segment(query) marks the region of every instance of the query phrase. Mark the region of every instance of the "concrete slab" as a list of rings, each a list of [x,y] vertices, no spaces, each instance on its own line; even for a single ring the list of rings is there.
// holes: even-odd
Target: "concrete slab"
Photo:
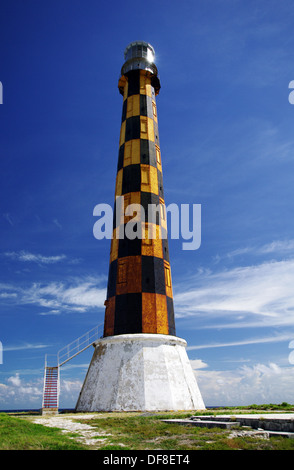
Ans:
[[[268,431],[276,431],[289,433],[294,432],[294,413],[267,413],[251,414],[241,414],[201,416],[192,416],[190,420],[199,420],[224,421],[228,421],[239,422],[241,426],[249,426],[254,429],[262,429]]]
[[[231,429],[231,428],[239,425],[239,423],[238,422],[228,421],[227,422],[223,421],[203,420],[178,419],[166,419],[161,421],[164,421],[162,422],[187,425],[199,427],[204,427],[211,428],[218,427],[224,429]]]
[[[184,419],[167,419],[162,421],[169,423],[174,423],[193,426],[210,428],[217,427],[225,429],[229,429],[240,426],[240,430],[245,429],[250,430],[248,429],[256,430],[256,433],[263,434],[268,438],[272,436],[280,436],[290,438],[294,438],[294,414],[289,413],[261,414],[247,414],[225,415],[199,415]],[[250,435],[254,432],[249,430],[247,434],[251,433]],[[236,437],[239,431],[236,431]]]

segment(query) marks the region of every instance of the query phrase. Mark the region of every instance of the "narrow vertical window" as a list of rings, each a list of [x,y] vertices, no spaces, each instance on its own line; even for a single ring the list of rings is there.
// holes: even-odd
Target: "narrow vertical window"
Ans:
[[[156,158],[158,163],[161,164],[161,159],[160,150],[158,146],[156,146]]]
[[[149,238],[149,233],[148,224],[144,224],[144,229],[143,227],[144,233],[144,238],[142,240],[142,244],[145,245],[152,245],[152,240],[153,239]]]
[[[156,105],[154,101],[152,101],[153,113],[154,119],[155,117],[157,121],[157,112]]]
[[[119,145],[121,146],[125,141],[126,125],[126,121],[124,121],[121,126],[120,134],[120,138]]]
[[[125,284],[127,280],[127,265],[125,260],[118,260],[118,271],[117,280],[118,284]]]
[[[128,118],[132,116],[133,114],[133,96],[129,96],[131,97],[128,97],[127,102],[127,107],[126,118]]]
[[[165,266],[165,277],[166,285],[167,287],[171,287],[171,279],[170,268],[167,266]]]
[[[161,218],[164,222],[166,220],[165,207],[165,205],[161,203],[160,204],[160,212]]]
[[[143,75],[141,72],[140,77],[140,92],[141,94],[145,94],[146,92],[146,75]]]
[[[149,168],[147,167],[141,167],[141,182],[142,184],[146,184],[148,185],[150,180],[149,177]]]
[[[131,196],[130,194],[126,194],[125,196],[124,194],[124,222],[127,223],[130,219],[131,221],[132,216],[125,216],[127,207],[131,204]]]
[[[148,137],[148,131],[147,118],[141,117],[141,138],[147,139]]]
[[[124,166],[126,166],[131,164],[132,149],[132,145],[131,142],[133,141],[129,141],[125,143],[124,152]]]

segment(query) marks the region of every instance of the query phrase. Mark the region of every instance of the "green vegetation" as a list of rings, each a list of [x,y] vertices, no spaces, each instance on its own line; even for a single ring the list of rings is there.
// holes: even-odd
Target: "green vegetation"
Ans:
[[[294,450],[294,439],[289,439],[282,437],[275,437],[268,439],[247,436],[230,438],[231,430],[217,428],[201,428],[176,424],[165,423],[161,421],[162,419],[179,417],[179,413],[160,415],[159,414],[147,416],[133,416],[127,415],[119,417],[110,415],[103,417],[103,413],[97,418],[80,421],[95,427],[100,430],[111,434],[108,438],[108,444],[100,446],[100,450],[114,449],[129,450],[230,450],[244,449],[245,450]],[[182,413],[180,417],[182,418],[188,415]]]
[[[90,444],[82,441],[82,432],[76,431],[64,434],[61,429],[48,427],[31,422],[37,417],[24,413],[20,418],[4,413],[0,414],[0,450],[81,450],[86,449],[115,450],[236,450],[294,450],[294,440],[283,437],[273,437],[266,439],[261,437],[246,435],[231,437],[232,430],[216,428],[211,429],[192,426],[187,426],[174,423],[164,423],[161,419],[189,417],[197,413],[177,412],[169,413],[93,413],[93,417],[83,418],[82,414],[63,414],[76,423],[88,424],[98,435],[92,437]],[[244,412],[251,412],[275,410],[294,411],[294,406],[284,403],[280,405],[254,405],[247,407],[239,407],[208,410],[200,414],[234,413],[236,410]]]
[[[245,412],[252,411],[257,411],[258,413],[264,411],[273,411],[294,412],[294,405],[288,404],[287,402],[283,402],[280,404],[273,404],[271,403],[258,405],[254,404],[247,406],[231,407],[227,407],[224,409],[232,411],[235,410],[241,410],[239,411],[245,410]]]
[[[4,413],[0,413],[0,450],[82,450],[88,447],[83,446],[72,439],[63,435],[59,429],[46,427],[41,425],[32,423],[26,419],[13,417]]]

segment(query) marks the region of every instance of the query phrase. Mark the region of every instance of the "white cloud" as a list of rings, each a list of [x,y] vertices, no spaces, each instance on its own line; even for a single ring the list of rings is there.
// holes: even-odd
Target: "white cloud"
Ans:
[[[42,401],[43,383],[43,378],[40,378],[34,381],[33,380],[25,381],[21,378],[19,373],[17,373],[7,378],[6,384],[0,384],[0,405],[1,409],[8,409],[6,408],[16,409],[41,408]]]
[[[174,298],[176,307],[176,311],[179,317],[192,316],[200,316],[208,319],[214,317],[222,318],[229,317],[236,321],[240,326],[240,321],[253,323],[262,322],[264,326],[277,325],[294,325],[294,295],[293,291],[294,279],[294,259],[289,260],[266,262],[258,265],[239,267],[214,273],[210,272],[199,273],[181,285],[176,286]]]
[[[16,345],[4,346],[3,348],[5,352],[12,351],[26,350],[37,349],[41,349],[46,348],[49,346],[46,344],[37,344],[25,343],[20,345]]]
[[[24,379],[18,372],[6,379],[6,383],[0,383],[0,409],[27,409],[31,408],[36,409],[40,409],[42,405],[43,387],[43,377],[41,373],[38,379]],[[82,386],[82,381],[77,379],[61,379],[60,388],[60,407],[74,407]]]
[[[42,264],[50,264],[57,263],[64,260],[66,257],[65,255],[49,256],[45,256],[38,254],[33,254],[25,251],[22,251],[18,252],[8,252],[4,253],[5,256],[19,261],[28,262],[34,262]]]
[[[98,307],[103,307],[106,296],[105,288],[99,288],[100,280],[91,277],[90,279],[78,280],[72,282],[72,284],[67,283],[50,283],[46,285],[35,284],[24,294],[23,301],[27,303],[34,303],[44,307],[49,307],[56,315],[56,310],[67,310],[84,311],[89,308]]]
[[[207,364],[200,359],[193,359],[195,360],[190,360],[191,365],[194,370],[196,370],[206,368],[208,367],[208,364]]]
[[[0,298],[4,299],[7,298],[7,299],[9,298],[13,298],[17,297],[17,294],[15,293],[11,293],[3,292],[0,294]]]
[[[103,308],[106,295],[106,288],[100,284],[106,284],[106,277],[88,277],[68,280],[63,282],[38,283],[34,283],[28,287],[23,287],[4,284],[0,284],[0,297],[15,304],[19,304],[36,305],[42,308],[39,315],[57,315],[69,311],[78,311],[83,312],[91,308]],[[6,295],[2,296],[3,292]],[[1,294],[1,288],[3,291]]]
[[[79,305],[83,307],[95,307],[104,305],[105,297],[105,289],[98,289],[96,284],[94,280],[90,280],[92,281],[87,281],[77,286],[65,288],[62,294],[62,301],[68,304]]]
[[[222,256],[216,255],[214,258],[215,263],[219,263],[222,259],[232,259],[238,256],[250,254],[255,256],[268,254],[272,254],[277,256],[289,254],[292,255],[294,251],[294,240],[290,239],[291,240],[276,240],[261,246],[247,246],[236,249]]]
[[[82,385],[82,381],[78,380],[71,380],[65,379],[61,381],[61,393],[64,392],[74,393],[79,393],[81,389]]]
[[[294,240],[287,240],[283,241],[273,241],[272,243],[264,245],[264,246],[260,248],[260,252],[263,253],[288,253],[293,253],[294,249]]]
[[[236,341],[227,342],[219,343],[211,343],[192,346],[188,346],[186,350],[195,350],[202,349],[219,348],[226,347],[241,346],[255,344],[272,343],[289,341],[293,338],[293,334],[286,335],[280,335],[269,337],[263,337],[253,338]]]
[[[61,310],[57,309],[54,309],[50,310],[42,312],[39,313],[40,316],[57,315],[60,315],[62,313]]]
[[[12,376],[7,379],[7,382],[14,386],[19,387],[21,385],[21,381],[18,373],[16,373],[15,376]]]
[[[200,390],[206,406],[232,406],[268,403],[280,403],[284,401],[291,403],[293,402],[293,391],[294,367],[286,367],[282,368],[273,362],[268,364],[256,364],[252,366],[243,366],[235,370],[210,371],[204,370],[197,370],[195,373]]]

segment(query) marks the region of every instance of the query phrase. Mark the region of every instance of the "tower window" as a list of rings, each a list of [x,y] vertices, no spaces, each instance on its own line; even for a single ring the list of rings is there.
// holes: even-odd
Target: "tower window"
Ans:
[[[133,141],[129,141],[125,143],[124,154],[124,164],[125,166],[131,164],[131,152],[132,148],[131,143]]]
[[[125,215],[127,207],[131,204],[131,196],[130,194],[126,194],[125,196],[124,194],[124,213]],[[133,218],[131,217],[133,216],[128,216],[124,215],[124,220],[125,223]]]
[[[141,134],[143,134],[147,137],[148,128],[147,123],[147,118],[141,118]]]
[[[149,168],[147,167],[141,167],[141,182],[142,184],[146,184],[148,185],[150,180],[149,177]]]
[[[160,203],[160,208],[161,218],[164,222],[166,220],[165,209],[165,208],[164,204]]]
[[[144,229],[143,227],[144,231],[144,238],[142,240],[142,244],[145,245],[150,245],[148,246],[152,245],[152,240],[153,239],[149,238],[149,233],[148,224],[145,224]]]
[[[118,268],[117,283],[120,284],[125,284],[127,280],[127,264],[125,260],[118,260]]]
[[[171,279],[170,268],[167,266],[165,266],[165,277],[166,285],[167,287],[171,287]]]
[[[156,146],[156,155],[157,161],[160,165],[161,164],[161,160],[160,151],[158,146]]]

